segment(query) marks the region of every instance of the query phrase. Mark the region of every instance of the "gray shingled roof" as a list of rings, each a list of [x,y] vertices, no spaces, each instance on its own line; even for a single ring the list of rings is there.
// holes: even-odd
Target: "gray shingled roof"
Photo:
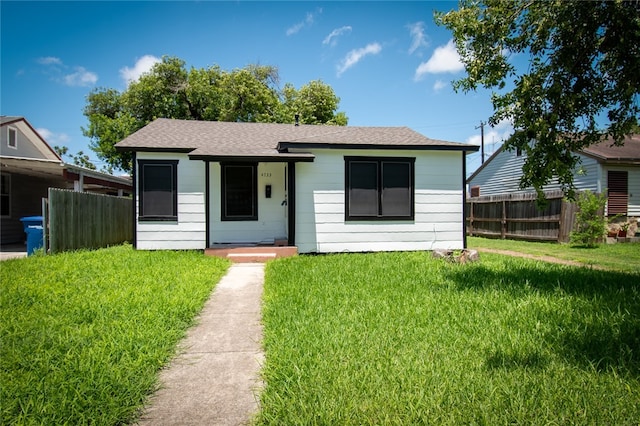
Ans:
[[[583,152],[587,155],[606,161],[625,162],[640,162],[640,134],[635,134],[624,139],[624,146],[614,146],[612,139],[592,145],[584,149]]]
[[[116,144],[118,150],[149,151],[157,150],[189,152],[189,156],[199,158],[225,156],[238,156],[287,157],[287,149],[292,147],[331,146],[371,147],[413,149],[445,149],[465,151],[478,150],[476,146],[430,139],[406,127],[366,127],[311,125],[296,126],[292,124],[222,122],[165,119],[161,118],[154,121]]]

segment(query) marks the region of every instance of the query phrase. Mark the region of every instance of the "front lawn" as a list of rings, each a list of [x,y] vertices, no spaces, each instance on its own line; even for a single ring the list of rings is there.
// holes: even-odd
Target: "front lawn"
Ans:
[[[148,395],[156,388],[159,369],[174,355],[177,342],[181,339],[228,266],[225,260],[203,256],[202,252],[135,251],[128,245],[113,248],[5,261],[0,264],[0,395],[2,424],[87,424],[104,425],[123,424],[132,420]]]
[[[593,248],[578,247],[567,244],[562,244],[546,242],[535,242],[468,237],[468,247],[476,249],[485,248],[514,251],[539,256],[551,256],[556,258],[578,262],[588,266],[593,265],[614,270],[640,273],[640,243],[601,244],[597,247]]]
[[[295,257],[273,261],[267,264],[263,313],[266,359],[263,372],[265,383],[257,424],[438,424],[598,424],[637,425],[640,415],[640,282],[637,274],[597,271],[482,253],[479,264],[458,265],[432,259],[429,253],[378,253]]]

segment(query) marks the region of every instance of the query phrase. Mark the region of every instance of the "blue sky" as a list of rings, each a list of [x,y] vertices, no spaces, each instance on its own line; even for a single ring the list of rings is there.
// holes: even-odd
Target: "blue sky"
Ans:
[[[200,68],[214,65],[229,70],[256,63],[278,67],[281,87],[290,82],[297,88],[318,78],[330,85],[341,100],[339,107],[349,118],[349,125],[368,126],[407,126],[431,138],[467,143],[480,144],[479,124],[492,114],[490,92],[483,90],[466,94],[453,92],[450,82],[464,75],[448,31],[434,24],[433,10],[447,11],[457,7],[457,2],[292,2],[145,1],[141,2],[13,2],[4,0],[0,2],[1,26],[1,49],[0,114],[25,116],[51,145],[65,145],[73,152],[85,151],[98,166],[102,165],[80,129],[88,123],[82,112],[87,94],[97,86],[126,90],[128,80],[136,78],[164,55],[180,57],[190,67]],[[485,127],[485,156],[489,155],[512,130],[507,123],[493,128]],[[472,172],[481,164],[478,152],[468,158],[468,173]]]

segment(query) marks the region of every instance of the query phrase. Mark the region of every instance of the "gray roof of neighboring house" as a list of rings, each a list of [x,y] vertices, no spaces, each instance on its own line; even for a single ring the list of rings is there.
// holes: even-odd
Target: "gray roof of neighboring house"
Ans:
[[[396,149],[431,149],[469,151],[476,151],[479,147],[471,145],[430,139],[406,127],[363,127],[316,125],[303,125],[268,123],[246,123],[165,119],[161,118],[154,121],[116,144],[118,150],[149,151],[165,151],[188,152],[191,158],[242,157],[251,157],[304,158],[305,153],[288,153],[289,148],[301,148],[306,149],[314,147],[330,148],[334,147]],[[314,158],[309,153],[307,158]]]
[[[595,158],[603,162],[612,163],[610,162],[640,163],[640,134],[634,134],[624,139],[624,145],[620,146],[613,145],[613,140],[611,139],[592,145],[582,150],[584,154]]]
[[[5,125],[5,124],[21,120],[23,119],[23,117],[17,116],[6,116],[2,115],[1,117],[0,115],[0,125]]]

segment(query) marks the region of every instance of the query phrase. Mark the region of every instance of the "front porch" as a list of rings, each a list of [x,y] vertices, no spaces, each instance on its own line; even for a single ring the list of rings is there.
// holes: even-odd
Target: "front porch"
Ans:
[[[298,254],[298,250],[296,246],[277,245],[261,245],[257,244],[253,245],[241,244],[214,244],[212,247],[205,249],[205,255],[226,258],[236,263],[262,263],[277,258],[294,256]]]

